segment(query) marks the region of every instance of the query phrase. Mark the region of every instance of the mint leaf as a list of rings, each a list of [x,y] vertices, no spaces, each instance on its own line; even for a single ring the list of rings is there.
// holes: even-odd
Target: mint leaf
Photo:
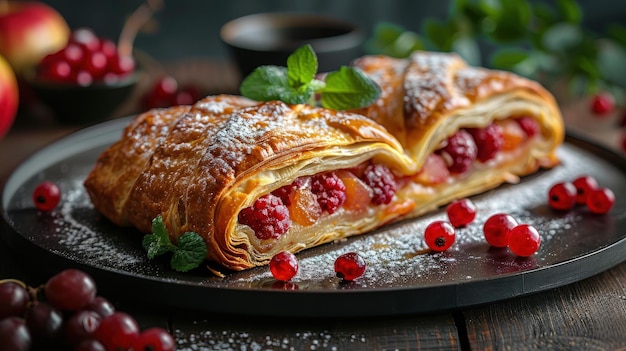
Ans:
[[[142,247],[147,251],[147,255],[149,259],[153,259],[154,257],[176,249],[176,247],[170,243],[169,235],[163,222],[160,214],[152,222],[152,228],[153,234],[145,235],[142,241]]]
[[[172,268],[180,272],[185,272],[197,267],[204,261],[207,253],[207,249],[204,239],[196,233],[192,232],[187,232],[178,238],[178,246],[171,243],[167,229],[164,224],[161,215],[152,220],[152,234],[145,235],[142,242],[142,247],[147,251],[147,255],[150,260],[156,256],[164,254],[168,252],[174,252],[170,264]]]
[[[318,66],[317,57],[309,44],[299,48],[287,58],[287,67],[273,66],[260,66],[244,79],[240,87],[240,93],[244,96],[257,101],[263,101],[280,100],[289,104],[300,104],[312,102],[316,92],[322,92],[321,104],[325,107],[336,109],[351,109],[366,106],[374,102],[380,96],[380,89],[377,84],[359,70],[353,68],[343,67],[338,71],[329,73],[325,81],[314,79]]]
[[[254,70],[251,74],[244,79],[240,87],[240,91],[242,95],[257,101],[265,101],[280,100],[290,104],[299,104],[308,102],[313,95],[314,91],[308,86],[300,87],[300,89],[295,89],[288,84],[288,75],[286,67],[274,66],[260,66]]]
[[[318,68],[318,62],[317,57],[310,44],[308,44],[299,48],[290,55],[287,60],[288,84],[291,88],[300,91],[306,91],[307,87],[313,80]]]
[[[288,84],[287,69],[288,68],[276,66],[259,66],[249,75],[243,80],[240,89],[241,94],[251,99],[259,101],[263,101],[278,100],[284,92],[290,89]]]
[[[205,241],[201,236],[193,232],[187,232],[178,238],[178,248],[174,253],[171,260],[171,267],[177,271],[182,272],[186,272],[199,266],[205,259],[207,252]]]
[[[343,110],[363,107],[371,104],[379,97],[381,92],[380,87],[360,70],[355,68],[342,66],[339,70],[329,73],[326,78],[326,85],[322,90],[321,102],[323,107],[339,110]]]

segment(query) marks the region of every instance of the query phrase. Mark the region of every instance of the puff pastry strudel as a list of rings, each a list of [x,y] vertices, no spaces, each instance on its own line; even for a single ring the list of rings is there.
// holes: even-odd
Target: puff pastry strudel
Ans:
[[[274,255],[283,250],[295,252],[339,239],[364,233],[396,220],[417,216],[455,199],[475,194],[534,171],[541,166],[550,167],[559,163],[554,151],[563,139],[563,128],[559,111],[551,95],[536,83],[511,74],[466,66],[457,56],[446,54],[416,53],[410,60],[401,60],[377,56],[363,57],[355,63],[380,84],[384,94],[373,106],[357,111],[337,111],[306,105],[289,105],[279,101],[255,102],[242,97],[227,95],[210,96],[192,105],[149,111],[136,117],[123,132],[120,140],[103,152],[85,181],[85,186],[96,209],[118,225],[133,226],[146,233],[150,232],[152,219],[161,214],[173,242],[186,231],[194,231],[205,239],[208,251],[207,258],[229,269],[240,270],[267,264]]]

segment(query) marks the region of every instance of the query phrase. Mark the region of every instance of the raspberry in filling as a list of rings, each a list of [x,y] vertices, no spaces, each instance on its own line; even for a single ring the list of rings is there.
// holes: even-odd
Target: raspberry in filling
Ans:
[[[283,203],[280,197],[270,194],[259,198],[252,206],[244,209],[239,214],[238,219],[240,223],[251,227],[254,231],[257,238],[262,240],[271,239],[277,239],[287,232],[291,224],[291,222],[288,208]]]
[[[493,158],[502,148],[504,140],[502,128],[498,125],[493,123],[484,128],[469,128],[468,131],[473,138],[477,148],[477,159],[482,162],[485,162]]]
[[[293,182],[273,191],[272,194],[276,196],[280,197],[284,204],[284,205],[289,206],[291,205],[291,196],[293,196],[294,192],[305,184],[305,178],[298,178]]]
[[[516,119],[516,121],[522,129],[527,136],[529,138],[530,138],[536,135],[540,132],[540,127],[537,121],[531,117],[529,116],[523,116],[521,117]]]
[[[364,171],[361,180],[372,189],[373,195],[371,201],[374,205],[386,204],[390,203],[396,191],[396,182],[393,174],[389,168],[383,165],[377,164],[369,164]]]
[[[346,187],[340,178],[333,172],[328,172],[313,176],[311,180],[311,191],[316,195],[318,203],[322,209],[330,214],[334,213],[338,208],[342,206],[346,199]]]
[[[448,138],[445,146],[437,151],[445,160],[450,172],[456,174],[461,174],[467,171],[472,163],[477,158],[477,147],[470,133],[462,129],[455,134]]]

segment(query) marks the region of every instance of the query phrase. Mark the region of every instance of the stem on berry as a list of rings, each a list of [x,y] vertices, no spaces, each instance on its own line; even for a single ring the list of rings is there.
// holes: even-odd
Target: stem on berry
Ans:
[[[118,43],[118,54],[121,56],[128,56],[132,55],[134,41],[138,32],[150,19],[153,15],[155,13],[161,9],[163,5],[163,0],[146,0],[146,2],[139,6],[130,16],[126,21],[121,31]]]
[[[0,282],[0,284],[12,282],[17,284],[21,286],[26,289],[27,287],[27,286],[23,281],[15,279],[1,279]]]

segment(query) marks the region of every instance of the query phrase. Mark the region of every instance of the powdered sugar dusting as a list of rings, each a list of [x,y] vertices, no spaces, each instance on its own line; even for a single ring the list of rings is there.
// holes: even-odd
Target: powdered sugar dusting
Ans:
[[[128,251],[121,247],[110,237],[100,232],[93,230],[88,224],[83,222],[76,217],[78,211],[86,209],[93,209],[88,197],[79,182],[75,180],[75,183],[70,190],[64,193],[64,199],[58,212],[62,215],[54,219],[56,233],[59,238],[58,243],[74,252],[80,253],[82,259],[94,264],[104,263],[109,264],[114,263],[116,267],[121,267],[136,264],[143,260],[128,254]]]

